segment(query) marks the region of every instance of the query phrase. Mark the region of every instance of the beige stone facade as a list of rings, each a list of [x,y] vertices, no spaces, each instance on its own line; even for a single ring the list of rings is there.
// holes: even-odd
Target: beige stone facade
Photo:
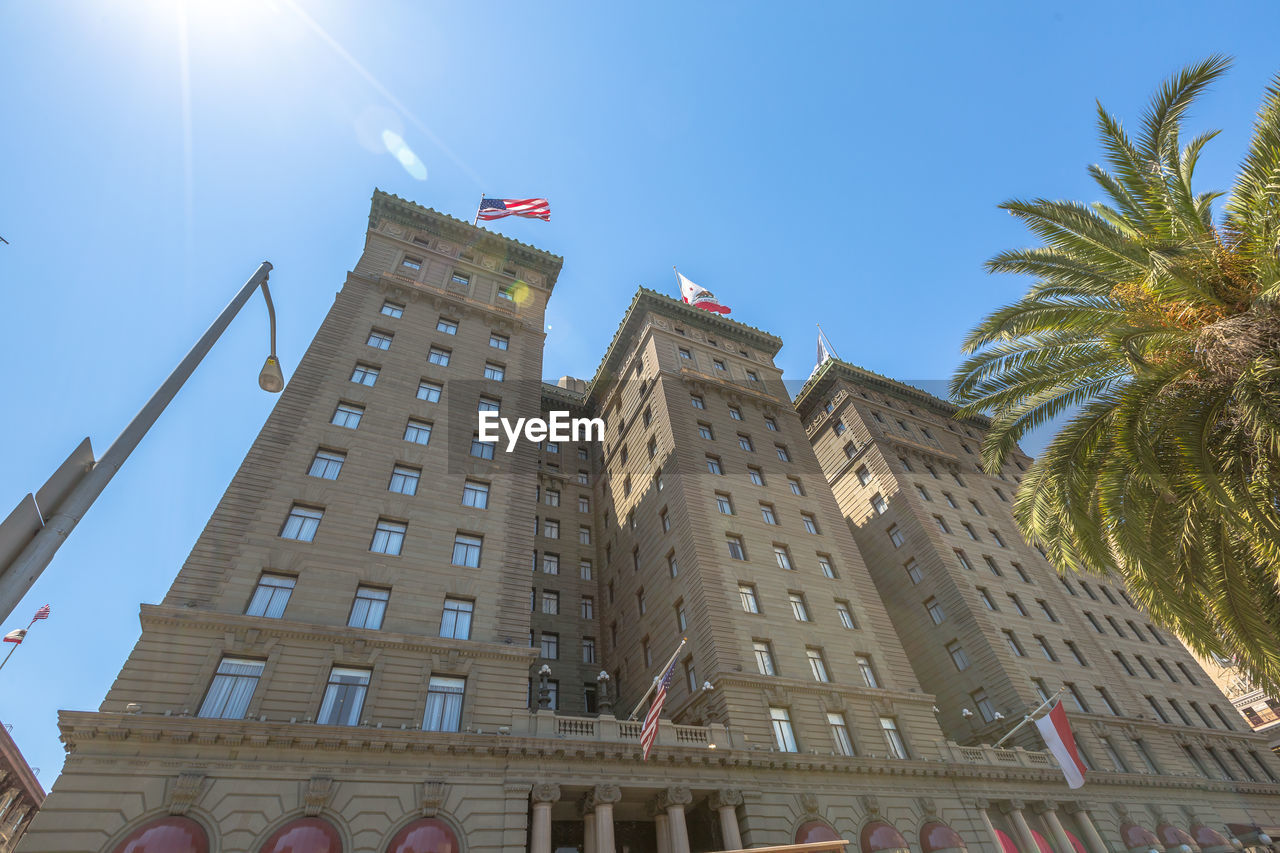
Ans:
[[[16,849],[18,842],[44,801],[45,793],[36,776],[13,740],[6,725],[0,723],[0,853],[8,853]]]
[[[1173,847],[1184,830],[1209,853],[1234,832],[1244,847],[1265,845],[1264,828],[1280,824],[1280,768],[1257,736],[1215,718],[1226,703],[1191,659],[1125,602],[1120,585],[1071,592],[1021,539],[993,489],[1013,494],[1016,467],[1002,481],[975,472],[960,443],[976,446],[980,422],[952,425],[945,403],[848,365],[830,361],[793,402],[774,363],[781,339],[645,290],[638,291],[592,381],[541,382],[544,315],[561,259],[383,193],[375,193],[364,252],[162,604],[141,608],[142,636],[97,712],[62,712],[68,761],[20,851],[153,851],[161,824],[214,850],[420,850],[692,853],[845,836],[864,851],[1001,850],[1119,853],[1159,831]],[[1076,684],[1090,707],[1070,715],[1094,766],[1085,788],[1072,792],[1029,728],[1006,750],[987,745],[1037,702],[1035,679]],[[561,410],[604,419],[604,441],[520,443],[513,453],[474,442],[478,410],[489,406],[508,418]],[[656,746],[642,761],[641,723],[627,717],[683,638]],[[1146,693],[1208,716],[1161,723],[1143,703]],[[1013,654],[1002,631],[1017,631],[1030,657],[1041,634],[1059,659],[1034,662]],[[961,714],[980,690],[1005,719],[983,724]],[[1169,671],[1178,682],[1124,673],[1116,654]],[[929,465],[967,485],[919,480],[937,493],[927,504],[914,487]],[[1001,535],[1000,578],[983,567],[990,530]],[[874,416],[910,419],[916,432],[896,434]],[[1121,626],[1120,635],[1094,632],[1085,612]],[[904,571],[905,547],[922,571],[920,584]],[[968,665],[956,668],[951,642],[962,642]],[[1100,708],[1098,688],[1108,689],[1117,713]],[[999,599],[999,611],[985,609],[978,587]],[[957,547],[969,552],[973,570],[954,564]],[[1012,614],[1009,594],[1019,595],[1029,615]],[[935,513],[952,526],[950,535],[929,527]],[[983,544],[955,537],[971,523]],[[935,625],[926,597],[946,612]]]

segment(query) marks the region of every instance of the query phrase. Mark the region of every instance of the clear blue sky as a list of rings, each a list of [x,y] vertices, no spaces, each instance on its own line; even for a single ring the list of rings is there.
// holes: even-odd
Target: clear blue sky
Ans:
[[[1132,123],[1164,75],[1215,50],[1235,55],[1237,66],[1191,118],[1192,126],[1224,129],[1201,162],[1202,188],[1227,189],[1265,83],[1280,67],[1274,2],[1234,3],[1230,13],[1199,3],[670,4],[346,3],[303,0],[50,0],[0,5],[0,236],[0,347],[8,367],[0,435],[0,514],[40,483],[86,434],[101,453],[262,258],[272,260],[284,369],[293,368],[359,253],[374,186],[464,218],[473,215],[479,195],[549,197],[552,223],[505,220],[497,229],[566,257],[548,316],[546,374],[591,376],[637,284],[675,293],[672,263],[734,308],[733,317],[782,336],[786,375],[803,380],[813,364],[815,321],[821,321],[843,358],[903,380],[947,378],[957,361],[959,339],[984,312],[1017,296],[1023,283],[985,276],[983,259],[1028,239],[996,203],[1013,195],[1095,199],[1083,167],[1099,158],[1093,125],[1095,97]],[[265,348],[266,310],[252,302],[82,524],[3,631],[23,626],[41,603],[54,608],[0,674],[0,712],[47,788],[61,765],[56,709],[96,709],[138,634],[137,604],[160,600],[274,402],[255,386]],[[378,141],[390,127],[426,166],[413,177]]]

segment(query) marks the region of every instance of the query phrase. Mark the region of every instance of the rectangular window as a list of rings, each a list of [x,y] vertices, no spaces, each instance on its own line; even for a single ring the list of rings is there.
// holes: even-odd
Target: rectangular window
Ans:
[[[773,525],[778,525],[778,523],[774,507],[768,504],[760,504],[760,507],[763,521],[768,524]]]
[[[771,646],[768,641],[753,641],[753,649],[759,673],[768,676],[777,675],[776,671]]]
[[[354,383],[366,386],[374,386],[379,374],[379,368],[371,365],[361,363],[357,363],[353,371],[350,381]]]
[[[351,726],[358,725],[370,677],[369,670],[340,667],[334,666],[331,671],[317,719],[317,724]]]
[[[746,560],[745,552],[741,537],[737,536],[731,535],[726,537],[727,546],[731,559],[738,560]]]
[[[588,664],[593,664],[597,662],[596,653],[596,646],[595,639],[590,637],[584,637],[582,640],[582,662]]]
[[[869,484],[871,477],[869,470],[864,466],[860,466],[855,472],[856,475],[861,485],[865,486]]]
[[[962,671],[968,668],[969,664],[968,658],[961,645],[956,640],[946,644],[946,649],[955,666],[958,671]]]
[[[462,705],[465,691],[465,679],[453,677],[432,676],[429,681],[426,706],[422,730],[429,731],[455,732],[460,731]]]
[[[743,417],[739,408],[734,406],[729,406],[728,408],[730,415],[733,420],[742,421]]]
[[[698,690],[698,686],[697,676],[692,657],[690,657],[684,663],[685,678],[687,687],[691,695]]]
[[[1113,765],[1114,771],[1126,773],[1130,772],[1129,768],[1113,745],[1109,737],[1104,736],[1099,739],[1104,751]]]
[[[718,510],[721,514],[729,515],[733,515],[733,509],[730,496],[724,494],[716,493],[715,499]]]
[[[713,358],[713,368],[717,371],[727,371],[727,367],[723,359]]]
[[[739,584],[738,588],[742,607],[745,612],[756,614],[760,613],[755,586],[748,584]]]
[[[427,445],[430,440],[432,424],[428,422],[411,418],[407,422],[403,440],[420,445]]]
[[[683,360],[692,360],[691,352],[688,348],[682,347],[678,347],[678,353],[679,357]]]
[[[1121,716],[1120,712],[1106,689],[1102,687],[1097,687],[1096,689],[1103,704],[1112,715],[1117,716]]]
[[[1003,632],[1006,638],[1007,643],[1012,653],[1017,657],[1025,657],[1025,652],[1018,641],[1014,632],[1006,629]]]
[[[977,590],[982,601],[987,610],[992,611],[998,611],[998,610],[987,589],[982,587],[978,587]]]
[[[503,381],[505,377],[505,367],[494,363],[486,362],[484,369],[484,378],[495,381]]]
[[[889,757],[902,760],[908,759],[909,755],[905,743],[899,730],[895,718],[884,716],[880,718],[880,724],[889,752]]]
[[[815,518],[812,514],[806,513],[801,513],[802,523],[807,532],[813,534],[818,534],[819,532]]]
[[[792,726],[788,709],[770,706],[769,711],[776,747],[781,752],[787,752],[794,753],[798,751],[797,744]]]
[[[264,661],[224,657],[220,662],[197,716],[204,718],[233,719],[245,719],[250,701],[263,671]]]
[[[393,334],[376,329],[371,331],[366,343],[369,346],[381,350],[388,350],[392,342]]]
[[[677,602],[675,605],[675,613],[678,627],[678,631],[682,632],[687,630],[687,624],[686,613],[682,602]]]
[[[775,445],[776,452],[779,459],[784,462],[790,462],[791,460],[788,449],[783,445]]]
[[[702,397],[697,395],[691,395],[691,402],[694,408],[699,409],[705,409],[705,403]]]
[[[880,686],[870,657],[865,655],[856,655],[855,660],[865,685],[872,688],[877,688]]]
[[[346,455],[338,451],[332,451],[321,448],[317,450],[316,454],[308,471],[309,476],[332,480],[338,479]]]
[[[474,610],[474,601],[446,597],[443,610],[440,631],[440,637],[465,640],[470,639],[472,618]]]
[[[934,625],[941,624],[945,619],[945,614],[941,606],[936,599],[931,597],[923,603]]]
[[[905,537],[896,525],[891,525],[886,531],[895,548],[901,547],[905,542]]]
[[[559,520],[553,519],[547,519],[544,524],[543,531],[544,537],[550,539],[559,539],[560,525]]]
[[[433,346],[429,348],[428,359],[429,363],[439,366],[448,366],[451,358],[451,351],[440,347]]]
[[[850,608],[850,605],[846,602],[836,601],[836,610],[841,626],[847,629],[855,629],[857,626]]]
[[[323,510],[293,504],[280,533],[281,538],[290,539],[307,542],[313,541],[318,526],[323,516]]]
[[[674,578],[678,576],[679,570],[677,560],[674,551],[668,554],[667,561],[670,577]]]
[[[789,592],[788,598],[794,617],[797,621],[806,622],[810,621],[806,603],[802,593],[794,592]]]
[[[401,553],[404,537],[407,530],[407,524],[379,518],[369,550],[374,553],[380,553],[390,555],[397,555]]]
[[[754,448],[750,437],[740,433],[737,437],[740,448],[749,452],[754,452]]]
[[[439,384],[422,380],[419,385],[416,394],[416,399],[432,403],[439,402],[442,390],[442,386]]]
[[[381,628],[390,593],[388,589],[360,585],[357,590],[349,616],[348,627],[376,630]]]
[[[1036,635],[1035,638],[1036,639],[1044,657],[1051,662],[1056,662],[1057,660],[1056,656],[1046,638],[1040,635]]]
[[[579,568],[580,572],[580,579],[585,580],[591,580],[593,576],[591,560],[580,560]]]
[[[709,473],[716,475],[723,475],[723,469],[718,458],[711,456],[706,456],[706,462]]]
[[[823,682],[830,682],[830,678],[823,653],[820,648],[812,647],[806,647],[806,656],[810,667],[811,673],[816,681]]]
[[[494,459],[494,451],[495,443],[482,441],[477,434],[473,434],[469,453],[473,457],[490,460]]]
[[[1046,601],[1037,599],[1037,603],[1048,620],[1055,623],[1059,621],[1055,614]]]
[[[589,527],[583,526],[579,526],[579,544],[586,545],[591,544],[591,531]]]
[[[831,559],[828,555],[818,554],[818,561],[819,567],[824,577],[834,579],[838,577]]]
[[[970,524],[966,523],[961,523],[970,539],[974,541],[980,541],[976,533]]]
[[[779,568],[788,571],[793,570],[793,566],[788,548],[784,545],[774,545],[773,548],[776,562]]]
[[[401,268],[416,271],[420,270],[424,259],[413,256],[405,255],[401,262]]]
[[[460,533],[455,536],[455,540],[452,557],[452,564],[465,567],[478,568],[480,564],[482,547],[482,537],[462,534]]]
[[[594,619],[594,600],[593,596],[582,595],[580,601],[580,617],[584,619]]]
[[[919,584],[923,579],[922,573],[915,559],[911,558],[904,564],[904,568],[913,584]]]
[[[263,573],[245,611],[246,615],[270,618],[281,618],[296,583],[296,577],[267,573]]]
[[[983,721],[989,723],[994,721],[996,712],[984,690],[980,689],[970,694],[973,701]]]
[[[545,632],[541,634],[540,643],[540,653],[542,658],[555,660],[558,659],[558,634]]]
[[[712,426],[710,424],[699,422],[697,427],[700,438],[707,440],[714,440],[714,435]]]
[[[467,479],[464,483],[464,488],[461,505],[474,508],[486,509],[488,505],[489,493],[490,488],[488,484]]]
[[[750,482],[755,485],[762,486],[765,484],[761,469],[749,466],[748,469],[748,474]]]
[[[483,412],[494,412],[496,413],[500,411],[500,400],[494,398],[481,396],[479,399],[478,406],[478,411]]]
[[[509,350],[509,340],[508,336],[492,333],[489,340],[489,346],[499,350]]]
[[[337,426],[352,429],[357,429],[365,409],[361,406],[347,403],[338,403],[330,423]]]
[[[438,320],[436,330],[451,335],[456,335],[458,330],[458,321],[441,316]]]
[[[544,589],[541,596],[542,606],[542,613],[549,615],[559,615],[559,595],[557,591],[547,590]]]
[[[937,527],[941,532],[949,534],[951,532],[947,523],[944,518],[938,515],[934,515],[933,518]]]
[[[828,712],[826,715],[835,750],[839,755],[851,757],[856,755],[850,735],[846,720],[843,714],[838,712]]]
[[[400,318],[403,316],[404,306],[390,301],[384,301],[379,313],[394,318]]]
[[[416,492],[421,474],[421,469],[403,465],[395,465],[388,488],[390,492],[413,496]]]
[[[972,572],[973,568],[966,555],[961,549],[954,549],[954,552],[961,567]]]
[[[1090,713],[1090,709],[1083,697],[1078,691],[1076,685],[1065,681],[1063,687],[1066,688],[1068,697],[1070,698],[1078,709],[1086,713]]]
[[[792,494],[799,496],[803,496],[804,492],[800,481],[794,478],[787,477],[787,480]]]

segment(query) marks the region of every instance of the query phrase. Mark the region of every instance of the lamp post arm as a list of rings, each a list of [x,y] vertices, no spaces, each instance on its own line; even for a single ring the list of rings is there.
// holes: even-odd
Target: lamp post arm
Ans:
[[[56,552],[196,368],[256,289],[261,287],[266,295],[266,280],[273,266],[265,260],[218,316],[193,347],[102,456],[66,496],[36,535],[8,566],[0,567],[0,619],[6,618],[52,560]],[[275,333],[274,310],[268,296],[273,354]]]

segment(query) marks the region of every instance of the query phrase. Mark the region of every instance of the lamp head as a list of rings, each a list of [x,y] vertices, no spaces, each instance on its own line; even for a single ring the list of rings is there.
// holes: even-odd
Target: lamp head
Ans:
[[[282,391],[285,383],[281,368],[276,357],[272,355],[268,356],[259,376],[259,384],[262,389],[270,393],[278,393]]]
[[[961,711],[961,716],[966,719],[967,719],[973,716],[973,712],[967,708],[963,708]]]
[[[547,676],[551,674],[551,669],[548,665],[544,664],[539,670],[539,675]]]

